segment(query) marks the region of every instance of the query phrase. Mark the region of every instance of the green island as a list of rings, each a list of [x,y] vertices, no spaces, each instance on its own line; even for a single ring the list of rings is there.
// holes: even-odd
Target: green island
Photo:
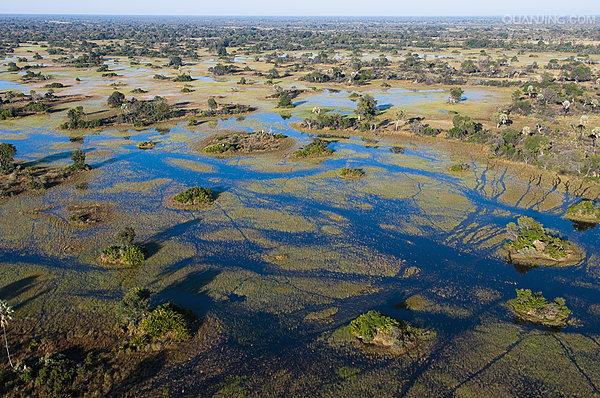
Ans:
[[[335,331],[329,338],[329,342],[333,345],[344,345],[348,344],[356,346],[368,353],[376,353],[386,355],[396,355],[409,354],[418,348],[435,339],[436,333],[430,330],[421,329],[413,326],[403,321],[400,321],[382,314],[376,311],[371,311],[362,314],[350,322],[350,324]]]
[[[584,200],[580,202],[569,207],[566,212],[565,217],[570,220],[574,221],[587,223],[594,224],[600,224],[600,206],[592,201],[588,200]]]
[[[277,133],[275,134],[263,131],[251,132],[253,133],[235,132],[221,133],[208,138],[200,144],[202,152],[209,154],[220,156],[248,154],[269,153],[285,151],[292,146],[294,141],[290,138],[283,134]]]
[[[571,311],[566,305],[566,301],[559,297],[550,302],[545,299],[541,292],[535,293],[528,289],[516,289],[516,298],[508,301],[507,305],[519,319],[552,327],[562,327],[568,324]]]
[[[517,223],[511,223],[507,226],[510,236],[511,241],[503,246],[502,252],[508,261],[517,265],[526,266],[566,266],[579,264],[585,257],[583,250],[576,245],[559,237],[554,236],[539,223],[531,217],[524,216],[519,218]]]

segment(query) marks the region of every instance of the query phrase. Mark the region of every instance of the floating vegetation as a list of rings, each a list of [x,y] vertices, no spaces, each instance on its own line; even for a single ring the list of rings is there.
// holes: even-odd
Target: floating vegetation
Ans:
[[[563,298],[555,298],[553,302],[548,302],[543,296],[541,292],[535,293],[528,289],[516,289],[516,298],[511,300],[506,303],[517,317],[528,322],[537,323],[547,326],[561,327],[567,325],[571,312]]]
[[[568,208],[565,217],[568,219],[573,221],[587,223],[596,224],[600,224],[600,206],[589,200],[585,200],[573,205]]]
[[[518,224],[510,223],[507,228],[511,236],[512,241],[506,244],[502,251],[508,261],[518,265],[527,266],[565,266],[578,264],[583,260],[584,254],[582,250],[574,244],[560,238],[552,235],[539,223],[532,218],[524,216],[518,219]]]
[[[362,350],[371,353],[399,355],[409,353],[425,343],[435,339],[436,335],[433,331],[417,328],[403,321],[400,321],[382,314],[376,311],[370,311],[352,320],[349,325],[336,330],[329,339],[330,343],[334,345],[345,345],[349,343]]]

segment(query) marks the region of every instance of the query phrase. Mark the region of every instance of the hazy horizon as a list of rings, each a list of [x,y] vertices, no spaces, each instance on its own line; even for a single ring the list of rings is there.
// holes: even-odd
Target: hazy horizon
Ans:
[[[191,0],[174,0],[167,2],[133,0],[124,2],[119,0],[106,0],[101,3],[93,4],[70,0],[60,0],[51,2],[35,0],[25,3],[15,2],[0,4],[0,14],[68,15],[181,16],[252,16],[313,17],[317,16],[380,17],[491,17],[511,14],[528,15],[600,15],[600,3],[590,4],[589,0],[575,0],[568,2],[557,0],[532,0],[528,1],[508,0],[501,3],[488,3],[477,0],[467,0],[448,2],[437,0],[424,0],[420,2],[407,4],[391,0],[377,0],[373,2],[351,3],[341,0],[326,1],[312,0],[289,4],[273,0],[254,1],[232,0],[225,3],[208,3]]]

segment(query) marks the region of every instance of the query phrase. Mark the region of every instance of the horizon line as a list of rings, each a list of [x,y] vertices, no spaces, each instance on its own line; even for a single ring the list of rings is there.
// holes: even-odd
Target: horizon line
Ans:
[[[130,14],[86,13],[34,13],[0,12],[0,16],[128,16],[143,17],[152,16],[175,17],[183,17],[187,16],[194,17],[269,17],[290,18],[288,17],[303,18],[335,17],[344,18],[363,18],[367,17],[386,18],[400,18],[404,17],[423,18],[441,18],[464,17],[478,18],[489,17],[496,17],[500,18],[509,15],[536,16],[555,16],[559,17],[574,16],[599,16],[600,14],[578,14],[546,13],[515,13],[493,14],[466,14],[430,15],[416,14],[394,15],[346,15],[332,14],[310,15],[295,15],[273,14]]]

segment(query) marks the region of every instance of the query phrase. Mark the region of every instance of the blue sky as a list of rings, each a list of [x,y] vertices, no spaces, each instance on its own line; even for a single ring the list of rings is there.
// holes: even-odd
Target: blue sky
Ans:
[[[0,0],[0,13],[55,13],[98,14],[200,15],[346,15],[411,16],[420,15],[424,16],[457,15],[499,15],[516,14],[539,15],[600,15],[600,0],[499,0],[495,1],[483,0],[344,0],[221,0],[101,0]]]

